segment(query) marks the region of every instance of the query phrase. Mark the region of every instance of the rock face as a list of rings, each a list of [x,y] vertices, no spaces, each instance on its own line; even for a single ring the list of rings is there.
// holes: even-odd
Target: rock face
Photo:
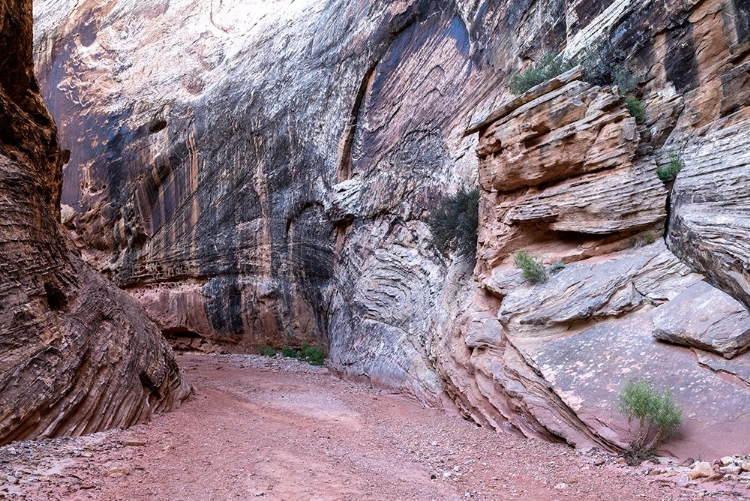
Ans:
[[[746,124],[750,5],[743,0],[690,0],[679,2],[552,0],[355,2],[350,0],[199,2],[184,0],[116,0],[105,5],[88,0],[36,0],[36,55],[42,90],[60,126],[63,148],[71,151],[63,181],[64,220],[84,258],[139,300],[164,333],[193,348],[218,343],[237,349],[317,343],[328,346],[333,369],[439,406],[447,395],[468,417],[501,430],[614,449],[629,441],[627,425],[615,412],[617,393],[627,377],[652,377],[658,385],[670,387],[688,416],[683,439],[670,450],[679,454],[708,454],[733,445],[750,426],[740,410],[750,405],[747,387],[718,377],[714,371],[745,377],[747,353],[728,360],[696,348],[679,348],[654,340],[652,314],[704,279],[748,307],[746,222],[747,184]],[[635,121],[616,89],[584,82],[580,67],[512,99],[503,85],[508,74],[548,49],[571,56],[602,43],[608,59],[638,73],[638,94],[647,107],[645,122]],[[425,221],[442,194],[477,181],[482,190],[477,268],[438,254]],[[567,265],[545,284],[527,285],[512,266],[513,254],[523,248],[546,262]],[[655,172],[672,153],[681,154],[686,166],[672,186],[661,183]]]
[[[480,230],[477,273],[481,288],[496,298],[495,307],[475,297],[464,305],[445,355],[438,359],[446,386],[468,415],[479,421],[510,422],[527,435],[551,434],[581,446],[625,447],[630,437],[627,425],[616,411],[617,394],[626,379],[644,378],[670,390],[686,414],[682,437],[664,446],[678,456],[703,448],[719,453],[750,431],[750,422],[742,411],[749,403],[746,356],[727,361],[701,350],[708,349],[730,358],[747,349],[747,309],[739,302],[701,279],[705,278],[743,302],[748,262],[744,216],[748,181],[744,134],[749,128],[741,105],[725,118],[719,100],[708,100],[699,90],[736,77],[732,65],[747,49],[733,48],[723,37],[732,30],[707,34],[723,6],[702,4],[683,14],[693,24],[667,36],[685,39],[691,30],[704,34],[722,50],[690,56],[701,79],[687,82],[673,72],[650,68],[640,83],[649,110],[644,125],[631,118],[616,90],[582,82],[583,72],[576,68],[498,106],[470,125],[467,134],[479,133]],[[513,265],[513,254],[523,248],[550,266],[546,283],[530,284]],[[676,154],[686,163],[671,192],[656,176],[657,166],[666,164],[668,154]],[[658,38],[628,63],[634,69],[663,49]],[[617,24],[637,14],[624,2],[606,11]],[[693,348],[686,351],[655,341],[654,337]],[[488,330],[487,321],[494,312],[500,325]],[[660,238],[668,217],[668,248]],[[700,436],[712,436],[716,442],[707,443]],[[722,396],[709,403],[708,393]],[[716,431],[729,435],[718,441]],[[737,379],[719,377],[725,371]],[[530,371],[536,378],[519,378]],[[579,33],[567,46],[573,48]]]
[[[137,303],[123,292],[111,286],[69,249],[58,222],[62,160],[55,125],[44,105],[33,70],[31,0],[5,1],[0,1],[0,195],[0,211],[4,216],[0,231],[0,273],[3,285],[0,289],[0,444],[23,438],[74,435],[143,422],[155,411],[166,410],[180,403],[190,392],[190,383],[180,371],[168,345]]]
[[[691,346],[719,353],[729,359],[750,348],[750,315],[744,306],[725,293],[703,282],[698,282],[680,294],[671,301],[653,310],[654,338],[677,344]]]

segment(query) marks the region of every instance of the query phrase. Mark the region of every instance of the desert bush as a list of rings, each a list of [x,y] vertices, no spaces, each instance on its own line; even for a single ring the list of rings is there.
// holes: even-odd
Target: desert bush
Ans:
[[[646,111],[645,107],[641,101],[633,96],[627,96],[625,99],[625,106],[632,117],[636,119],[636,121],[640,123],[644,121],[646,117]]]
[[[300,348],[286,347],[282,348],[282,356],[289,358],[294,358],[311,364],[312,365],[323,366],[324,364],[326,354],[324,349],[318,346],[304,345]]]
[[[666,183],[674,180],[677,176],[677,175],[684,166],[684,162],[680,156],[674,152],[669,155],[669,161],[666,165],[659,167],[656,171],[657,175],[661,181]]]
[[[607,40],[603,40],[585,51],[577,59],[577,63],[584,67],[584,80],[594,85],[605,86],[617,86],[621,95],[626,95],[636,91],[640,78],[635,72],[622,64],[627,56],[625,52],[616,48]]]
[[[299,353],[299,359],[307,362],[312,365],[323,366],[325,359],[325,351],[321,347],[317,346],[313,346],[303,345]]]
[[[514,263],[515,267],[523,271],[523,278],[529,280],[533,283],[544,283],[547,279],[547,274],[543,265],[540,260],[533,258],[526,250],[521,250],[516,253],[514,257]]]
[[[540,59],[523,71],[519,73],[513,73],[510,77],[508,83],[508,87],[511,93],[516,95],[524,93],[533,87],[561,74],[575,66],[573,62],[565,59],[561,56],[550,53],[544,53]]]
[[[637,89],[639,78],[633,71],[626,67],[618,65],[615,65],[611,71],[612,84],[617,86],[621,95],[625,95],[634,91]]]
[[[462,187],[453,195],[443,197],[438,206],[427,220],[433,236],[433,241],[440,252],[444,253],[448,250],[455,250],[458,255],[465,256],[472,256],[476,255],[477,239],[479,191],[475,189],[468,191]]]
[[[289,347],[283,347],[282,350],[282,356],[289,358],[297,358],[298,354],[298,352],[295,348]]]
[[[653,454],[656,446],[659,442],[675,435],[681,426],[682,420],[682,411],[673,400],[668,389],[659,393],[648,380],[630,380],[624,386],[619,395],[619,412],[628,418],[629,424],[635,419],[638,423],[637,438],[633,441],[629,452],[636,458],[641,458]]]
[[[277,350],[272,347],[268,346],[262,346],[260,349],[260,354],[263,356],[271,357],[275,356],[277,352],[275,351]]]

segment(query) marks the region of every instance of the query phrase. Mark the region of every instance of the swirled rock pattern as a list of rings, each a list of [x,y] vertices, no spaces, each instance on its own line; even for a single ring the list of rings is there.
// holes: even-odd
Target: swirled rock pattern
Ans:
[[[173,408],[190,393],[190,384],[177,365],[169,346],[138,304],[125,293],[108,283],[69,249],[58,220],[62,159],[54,123],[42,100],[33,70],[32,47],[32,16],[30,0],[0,1],[0,211],[4,215],[0,230],[0,380],[0,444],[26,438],[74,435],[135,424],[147,420],[153,412]]]
[[[477,422],[534,436],[617,449],[628,441],[628,430],[613,408],[618,387],[626,377],[650,376],[679,389],[680,403],[693,399],[711,409],[710,396],[694,393],[699,384],[728,399],[714,413],[691,420],[684,439],[671,450],[679,454],[710,454],[748,431],[746,420],[727,432],[725,444],[710,436],[747,403],[747,389],[718,378],[713,370],[742,373],[745,354],[720,362],[698,349],[677,348],[654,341],[651,312],[703,278],[746,305],[747,235],[740,217],[746,186],[744,144],[750,5],[744,0],[660,2],[641,0],[502,0],[362,2],[348,0],[258,1],[116,0],[103,4],[87,0],[37,0],[36,56],[43,93],[60,125],[63,148],[70,150],[61,194],[67,226],[84,258],[139,300],[164,332],[195,348],[216,342],[235,349],[317,343],[328,347],[333,369],[441,406],[446,395]],[[505,77],[548,50],[572,56],[607,40],[612,59],[639,74],[637,93],[647,108],[643,124],[635,121],[616,89],[583,82],[580,68],[514,98],[507,95]],[[432,246],[426,219],[442,194],[465,184],[481,185],[478,267],[444,257]],[[547,283],[530,288],[511,267],[513,253],[520,249],[567,266]],[[686,162],[674,185],[662,183],[655,174],[675,152]],[[657,371],[661,358],[676,377]]]

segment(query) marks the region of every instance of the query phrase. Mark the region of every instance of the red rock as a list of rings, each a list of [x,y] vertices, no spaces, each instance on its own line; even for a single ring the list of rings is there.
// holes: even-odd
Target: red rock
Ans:
[[[44,106],[32,68],[32,0],[0,0],[0,185],[0,213],[4,214],[0,231],[0,423],[0,445],[18,439],[82,434],[146,421],[153,412],[173,408],[192,391],[189,382],[179,368],[161,333],[132,298],[100,277],[70,249],[59,225],[62,156],[58,145],[55,124]]]

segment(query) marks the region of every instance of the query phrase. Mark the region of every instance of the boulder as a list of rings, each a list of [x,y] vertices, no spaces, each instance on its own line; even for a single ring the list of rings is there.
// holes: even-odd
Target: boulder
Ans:
[[[750,197],[747,186],[750,176],[750,108],[744,108],[734,114],[716,121],[689,136],[683,157],[684,165],[675,182],[671,200],[671,211],[669,229],[670,248],[681,258],[709,278],[710,282],[750,308],[750,219]]]
[[[570,264],[541,284],[522,283],[507,294],[498,312],[498,319],[516,336],[548,336],[557,330],[568,330],[569,325],[578,322],[592,322],[610,317],[619,317],[644,305],[662,302],[675,297],[686,287],[700,278],[677,260],[666,248],[662,240],[644,247],[610,255],[607,259],[585,260]],[[492,290],[499,278],[495,278],[486,285]]]
[[[744,306],[727,294],[702,281],[696,283],[667,303],[660,306],[653,311],[652,316],[655,328],[653,334],[656,339],[682,345],[695,347],[715,352],[729,359],[750,348],[750,315]]]
[[[701,461],[696,464],[691,470],[688,475],[690,480],[694,480],[702,478],[707,478],[711,477],[714,473],[712,466],[709,462]]]

